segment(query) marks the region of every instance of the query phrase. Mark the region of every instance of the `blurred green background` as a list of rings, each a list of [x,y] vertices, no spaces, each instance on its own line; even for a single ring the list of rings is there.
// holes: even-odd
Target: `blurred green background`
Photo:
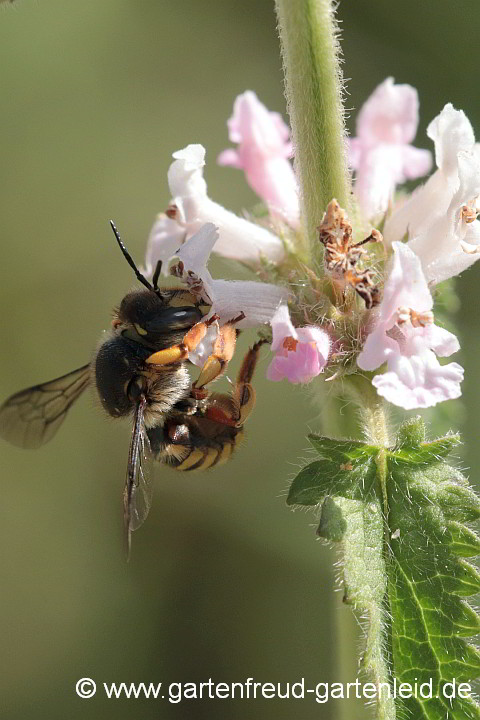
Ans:
[[[134,537],[132,562],[123,559],[121,498],[129,435],[129,425],[105,420],[92,395],[82,398],[55,439],[41,451],[25,452],[1,443],[1,673],[2,719],[17,720],[28,718],[263,718],[366,718],[360,701],[316,704],[313,699],[167,703],[159,700],[106,700],[101,691],[90,701],[75,696],[75,682],[84,675],[98,681],[240,681],[250,676],[262,682],[356,680],[358,627],[336,591],[335,553],[314,540],[315,514],[291,513],[283,504],[286,488],[306,450],[305,431],[318,428],[318,411],[306,390],[265,382],[266,350],[257,375],[258,408],[248,425],[248,440],[230,464],[210,474],[182,478],[159,466],[153,507],[147,522]],[[271,0],[19,0],[0,7],[0,198],[2,354],[0,396],[59,375],[88,361],[113,307],[132,285],[132,274],[116,248],[107,221],[113,217],[133,254],[140,262],[152,219],[169,201],[166,173],[172,152],[194,141],[207,147],[207,174],[210,196],[237,212],[257,201],[240,172],[215,166],[216,154],[228,145],[226,126],[235,95],[251,87],[270,108],[284,112],[282,75]],[[479,4],[469,1],[405,0],[401,3],[358,0],[340,4],[349,108],[355,109],[387,74],[419,88],[422,117],[416,145],[432,147],[423,132],[447,100],[464,109],[480,133],[480,109],[477,98]],[[480,466],[476,421],[479,388],[475,378],[479,350],[477,296],[480,269],[472,268],[459,284],[463,305],[459,316],[466,376],[465,464]],[[245,332],[240,351],[252,340]],[[221,274],[220,261],[211,268]]]

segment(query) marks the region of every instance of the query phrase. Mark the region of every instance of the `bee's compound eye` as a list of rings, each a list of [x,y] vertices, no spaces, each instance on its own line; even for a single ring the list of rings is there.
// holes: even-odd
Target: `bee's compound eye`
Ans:
[[[128,384],[126,388],[126,393],[129,399],[133,402],[137,402],[141,395],[145,394],[146,388],[146,378],[141,375],[135,375]]]

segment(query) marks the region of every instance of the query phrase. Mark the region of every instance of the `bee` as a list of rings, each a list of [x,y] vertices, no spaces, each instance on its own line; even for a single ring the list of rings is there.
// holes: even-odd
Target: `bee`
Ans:
[[[121,239],[115,225],[110,223],[121,251],[143,287],[129,292],[115,310],[109,334],[99,346],[90,363],[51,381],[28,388],[11,396],[0,408],[0,437],[22,448],[39,448],[55,435],[72,405],[89,385],[94,386],[105,412],[113,418],[132,417],[132,427],[124,491],[124,525],[127,556],[130,550],[132,532],[143,523],[150,509],[152,490],[149,461],[153,459],[180,471],[206,470],[229,460],[242,434],[242,429],[255,404],[255,392],[251,382],[263,340],[258,341],[246,354],[230,394],[212,393],[206,387],[223,373],[234,353],[237,331],[234,325],[245,317],[242,312],[219,328],[217,316],[206,317],[210,309],[185,287],[159,288],[161,261],[157,265],[151,282],[139,271]],[[187,366],[189,355],[197,349],[213,325],[217,327],[213,349],[200,371],[199,377],[192,383]]]

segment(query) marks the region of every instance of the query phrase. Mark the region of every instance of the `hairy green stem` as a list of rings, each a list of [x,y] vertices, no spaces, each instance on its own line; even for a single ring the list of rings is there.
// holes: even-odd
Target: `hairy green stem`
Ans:
[[[357,613],[367,617],[365,628],[365,643],[361,666],[369,679],[376,684],[391,684],[391,629],[390,612],[387,591],[387,577],[386,562],[389,538],[386,520],[388,513],[386,451],[391,442],[387,405],[372,386],[370,378],[360,375],[348,377],[345,387],[348,395],[358,408],[363,432],[368,442],[380,448],[376,461],[378,482],[381,489],[381,497],[368,503],[347,500],[343,500],[345,516],[348,520],[343,546],[344,577],[346,592]],[[377,720],[396,720],[395,699],[384,696],[376,699],[377,706],[376,715]],[[346,643],[347,639],[341,629],[340,642]],[[364,553],[359,557],[359,550],[363,545]],[[341,720],[345,717],[340,712]]]
[[[350,180],[346,160],[344,114],[342,100],[342,75],[339,62],[340,48],[337,38],[338,32],[331,0],[276,0],[276,7],[284,68],[287,104],[291,122],[295,153],[295,169],[299,181],[306,234],[311,249],[317,247],[316,228],[321,221],[328,202],[335,196],[343,208],[348,206],[350,194]]]
[[[342,206],[348,209],[351,188],[346,159],[345,133],[338,33],[332,0],[275,0],[285,75],[286,95],[295,151],[295,168],[299,184],[305,233],[305,246],[302,250],[310,262],[320,258],[321,249],[316,230],[331,199],[335,197]],[[367,504],[357,500],[338,499],[338,509],[345,519],[347,529],[343,539],[345,590],[345,602],[352,603],[361,614],[368,613],[368,626],[365,651],[362,663],[368,675],[377,683],[389,681],[388,661],[385,652],[385,614],[386,574],[383,536],[386,495],[386,461],[383,453],[379,453],[378,472],[384,503],[379,497]],[[382,404],[367,377],[355,377],[347,382],[347,389],[361,411],[369,439],[382,448],[388,447],[388,426]],[[336,403],[330,403],[331,409],[327,414],[343,436],[350,434],[346,426],[348,415],[338,416]],[[379,703],[379,718],[392,720],[395,711],[391,702]],[[339,642],[343,646],[338,656],[344,661],[347,642],[344,633],[344,623],[340,621]],[[341,702],[337,709],[343,718],[350,708]],[[357,670],[349,663],[348,673]],[[359,558],[358,547],[364,548]],[[337,417],[333,420],[332,409]],[[330,433],[332,423],[328,422]]]

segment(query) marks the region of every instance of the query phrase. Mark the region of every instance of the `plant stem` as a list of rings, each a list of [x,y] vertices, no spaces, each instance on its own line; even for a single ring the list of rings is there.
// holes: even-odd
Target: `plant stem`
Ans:
[[[368,618],[365,623],[365,644],[361,664],[369,679],[375,683],[391,683],[390,657],[391,653],[391,628],[387,589],[386,565],[389,539],[386,519],[388,515],[386,449],[391,443],[387,406],[371,384],[371,379],[362,375],[352,375],[345,380],[344,389],[354,404],[358,407],[364,435],[368,441],[381,449],[377,457],[377,476],[380,488],[380,496],[366,504],[362,502],[347,500],[337,500],[343,508],[347,524],[343,545],[343,559],[345,592],[358,615]],[[339,670],[344,672],[347,663],[352,674],[352,664],[345,656],[345,647],[351,646],[351,635],[347,634],[347,627],[340,617],[337,629],[339,644],[342,648],[338,656],[343,666]],[[395,720],[395,704],[392,698],[382,697],[377,699],[377,720]],[[351,715],[350,707],[342,704],[338,709],[338,720],[347,720]],[[335,423],[343,435],[350,435],[349,428],[338,427],[339,422],[349,416],[336,416]]]
[[[305,228],[311,250],[317,247],[316,228],[321,221],[328,202],[335,197],[343,208],[349,206],[350,182],[346,159],[344,114],[342,100],[342,75],[339,62],[340,48],[337,38],[338,32],[331,0],[276,0],[276,7],[284,68],[288,112],[290,116],[295,152],[295,167],[300,188]]]

